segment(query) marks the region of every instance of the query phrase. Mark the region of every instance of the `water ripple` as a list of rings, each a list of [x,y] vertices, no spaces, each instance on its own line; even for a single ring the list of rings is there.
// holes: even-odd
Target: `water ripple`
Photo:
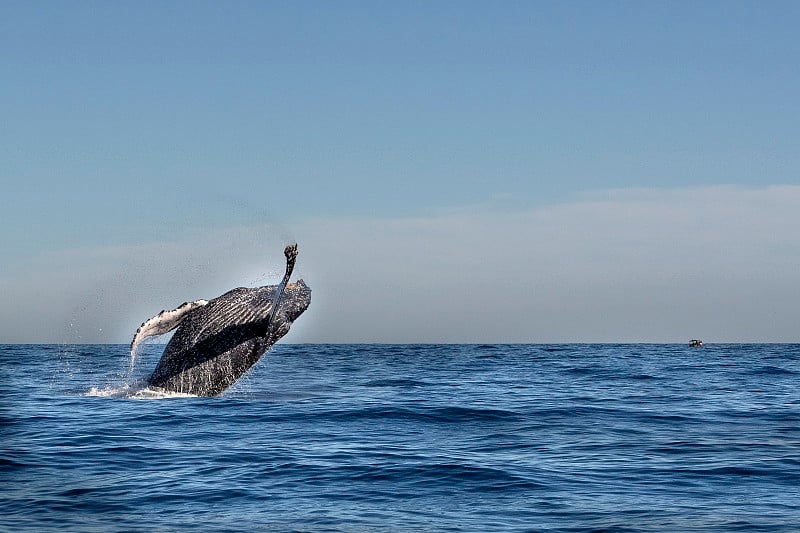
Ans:
[[[796,380],[800,372],[800,345],[711,345],[698,351],[671,345],[279,345],[241,382],[217,399],[151,394],[129,372],[126,346],[0,346],[0,488],[0,531],[543,531],[547,532],[630,531],[660,532],[797,531],[800,469],[800,402]]]

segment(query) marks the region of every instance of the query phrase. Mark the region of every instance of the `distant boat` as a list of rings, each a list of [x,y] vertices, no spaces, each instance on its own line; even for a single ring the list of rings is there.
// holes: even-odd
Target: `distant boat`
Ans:
[[[691,339],[689,345],[691,347],[702,347],[703,345],[703,341],[698,339]]]

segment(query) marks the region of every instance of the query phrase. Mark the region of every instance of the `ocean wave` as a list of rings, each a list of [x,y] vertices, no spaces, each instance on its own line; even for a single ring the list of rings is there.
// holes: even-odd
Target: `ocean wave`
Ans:
[[[422,387],[430,385],[432,384],[426,381],[404,378],[397,379],[383,379],[371,380],[363,385],[367,387],[396,387],[407,388]]]
[[[383,406],[371,406],[358,409],[336,410],[323,410],[312,413],[315,418],[330,420],[351,420],[368,419],[391,420],[402,420],[435,423],[468,423],[496,421],[501,422],[520,420],[524,418],[520,413],[510,410],[451,406],[428,409],[418,409]]]
[[[795,375],[798,373],[796,372],[780,366],[774,365],[765,365],[767,366],[762,366],[751,371],[749,369],[747,372],[754,375]]]
[[[0,349],[0,433],[3,445],[0,451],[0,531],[52,531],[432,531],[648,531],[655,533],[744,530],[795,533],[800,522],[796,488],[799,477],[800,407],[795,380],[800,373],[800,347],[716,347],[699,352],[676,346],[491,346],[329,346],[281,345],[246,378],[220,398],[165,402],[116,401],[112,399],[159,399],[187,397],[149,389],[138,374],[129,373],[126,346],[89,346],[58,350],[35,346]]]

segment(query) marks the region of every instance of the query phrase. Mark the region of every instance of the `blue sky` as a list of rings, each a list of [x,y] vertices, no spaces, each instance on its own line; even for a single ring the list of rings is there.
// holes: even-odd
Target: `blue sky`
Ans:
[[[683,341],[685,336],[710,334],[720,340],[799,340],[787,295],[797,295],[799,184],[800,5],[794,2],[223,2],[4,2],[0,8],[0,93],[1,265],[0,342],[63,341],[63,323],[73,323],[69,335],[92,341],[121,342],[152,311],[244,283],[263,281],[280,268],[282,242],[297,239],[315,301],[294,341]],[[447,305],[506,274],[527,280],[500,300],[479,291],[486,323],[477,328],[465,302]],[[701,257],[675,259],[659,276],[657,265],[632,261],[645,248],[680,253],[678,243],[701,247]],[[711,290],[689,324],[683,295],[697,283]],[[646,302],[665,301],[657,310],[663,327],[631,327],[646,311]],[[460,258],[422,269],[414,251]],[[619,294],[638,294],[644,308],[627,315]],[[591,243],[617,247],[619,263],[590,251]],[[495,270],[484,266],[494,247],[508,250]],[[757,220],[758,231],[734,230],[746,215]],[[715,305],[740,311],[723,320],[712,311]],[[437,314],[412,320],[422,301]],[[592,292],[574,296],[579,280],[591,280]],[[599,205],[620,215],[623,224],[594,209]],[[776,291],[772,304],[751,296]],[[692,198],[704,199],[695,211],[684,209]],[[546,289],[525,277],[551,280]],[[549,253],[545,272],[538,251]],[[724,299],[739,290],[738,305]],[[367,265],[361,271],[341,258]],[[560,321],[535,327],[552,315]]]

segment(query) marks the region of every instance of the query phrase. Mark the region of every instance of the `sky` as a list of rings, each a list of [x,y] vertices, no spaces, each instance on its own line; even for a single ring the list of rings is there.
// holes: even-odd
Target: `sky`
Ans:
[[[233,287],[275,283],[282,277],[284,244],[299,243],[298,273],[312,288],[312,304],[284,340],[290,342],[605,342],[799,342],[800,245],[800,135],[800,5],[796,2],[242,2],[4,2],[0,8],[0,342],[128,342],[143,319],[188,300],[213,297]]]

